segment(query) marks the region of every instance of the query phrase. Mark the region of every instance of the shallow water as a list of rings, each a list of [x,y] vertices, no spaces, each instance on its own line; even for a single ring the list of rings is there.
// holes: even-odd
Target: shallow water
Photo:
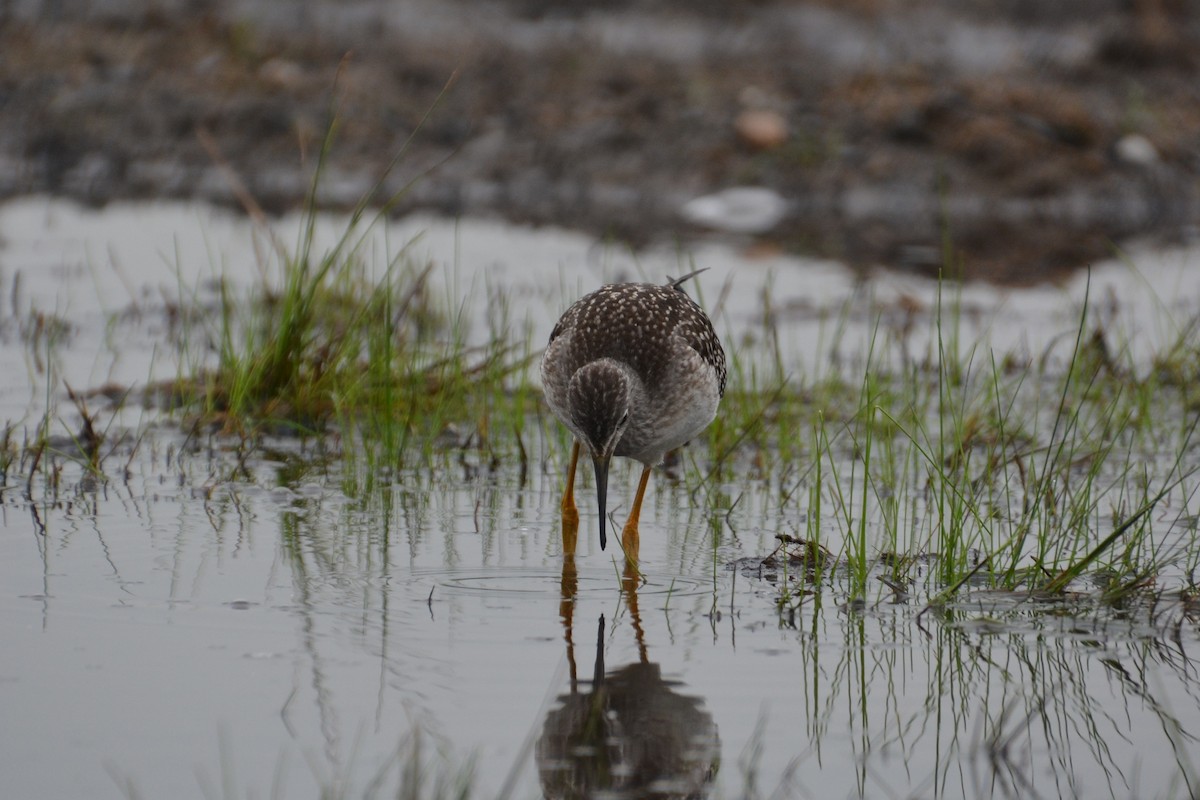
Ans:
[[[66,462],[59,494],[26,501],[22,476],[7,474],[0,505],[0,795],[17,798],[247,796],[394,795],[416,729],[429,776],[473,768],[477,796],[560,796],[569,781],[612,779],[605,797],[685,795],[701,784],[715,796],[850,797],[1188,797],[1200,792],[1200,681],[1191,658],[1199,646],[1194,607],[1167,601],[1154,610],[1052,604],[979,590],[942,612],[926,612],[880,586],[867,602],[852,601],[836,586],[779,610],[777,585],[730,563],[771,553],[777,534],[803,533],[796,506],[775,502],[780,486],[759,479],[710,489],[727,499],[697,506],[684,483],[656,471],[642,516],[644,586],[624,582],[618,553],[598,549],[593,499],[583,483],[578,554],[564,560],[557,502],[561,488],[559,440],[529,442],[532,469],[466,470],[455,455],[358,498],[343,493],[341,464],[292,442],[254,458],[233,480],[235,457],[214,440],[190,438],[138,408],[125,408],[114,427],[150,427],[144,440],[119,443],[104,480],[90,479]],[[0,419],[32,431],[49,399],[64,433],[76,420],[59,381],[80,388],[174,374],[163,341],[162,302],[224,270],[235,280],[253,280],[249,228],[237,217],[194,206],[116,207],[93,213],[52,201],[32,200],[0,207],[2,326]],[[864,290],[834,264],[741,257],[735,249],[709,244],[694,251],[702,293],[732,347],[761,340],[762,288],[768,284],[788,362],[799,376],[823,370],[831,339],[850,353],[871,335],[873,315],[904,294],[931,308],[936,286],[885,274]],[[542,342],[563,299],[623,271],[654,276],[687,272],[672,252],[628,259],[568,233],[420,219],[391,230],[384,250],[421,231],[416,250],[439,263],[446,297],[472,298],[463,315],[478,320],[491,285],[513,292],[525,311],[512,324]],[[1074,330],[1083,280],[1061,289],[964,291],[968,341],[1042,354]],[[1163,311],[1198,307],[1193,252],[1137,258],[1151,280],[1114,264],[1096,268],[1090,294],[1122,298],[1112,314],[1136,320],[1131,346],[1150,347],[1170,321],[1138,287],[1156,286]],[[69,322],[40,367],[18,325],[36,308]],[[622,520],[637,474],[615,468],[608,500]],[[839,313],[849,319],[839,339],[829,327]]]

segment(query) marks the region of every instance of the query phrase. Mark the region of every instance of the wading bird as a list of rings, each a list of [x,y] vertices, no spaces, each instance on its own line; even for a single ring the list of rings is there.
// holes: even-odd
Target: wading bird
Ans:
[[[713,421],[727,381],[724,351],[707,314],[680,287],[698,271],[666,284],[626,283],[606,285],[582,298],[567,309],[554,328],[541,363],[541,374],[548,407],[575,437],[562,504],[564,527],[579,520],[574,498],[575,473],[581,447],[586,447],[594,465],[598,501],[601,549],[606,547],[606,502],[609,465],[613,456],[630,457],[644,465],[631,513],[623,529],[622,543],[626,556],[636,562],[639,542],[638,520],[651,468],[662,461],[664,454],[685,444]]]

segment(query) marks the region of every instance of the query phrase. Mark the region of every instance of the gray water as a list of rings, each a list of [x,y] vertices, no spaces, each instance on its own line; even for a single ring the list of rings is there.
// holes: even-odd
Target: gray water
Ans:
[[[619,553],[599,551],[591,484],[580,484],[581,540],[574,564],[563,557],[559,512],[563,440],[557,434],[530,441],[530,472],[447,453],[428,468],[378,478],[379,491],[347,495],[342,464],[311,443],[280,441],[237,469],[230,446],[129,404],[110,429],[146,432],[117,442],[99,478],[62,459],[61,488],[26,499],[24,476],[9,472],[0,499],[0,790],[4,798],[389,796],[396,793],[416,735],[426,778],[474,773],[475,796],[569,796],[564,787],[593,755],[579,741],[606,744],[615,782],[598,797],[669,796],[704,790],[716,797],[1189,797],[1200,791],[1196,609],[1180,604],[1147,613],[970,591],[946,611],[925,613],[880,584],[863,603],[837,587],[780,608],[778,584],[730,564],[770,554],[777,534],[803,535],[803,507],[777,502],[785,477],[744,479],[704,489],[718,499],[698,505],[686,482],[656,471],[641,518],[643,586],[623,582]],[[62,382],[79,389],[174,375],[160,308],[183,290],[211,298],[210,276],[256,280],[249,225],[235,217],[194,205],[116,206],[96,212],[37,198],[0,207],[0,369],[0,419],[30,433],[48,406],[60,438],[77,423]],[[511,324],[539,347],[564,299],[616,275],[682,275],[681,261],[710,268],[698,285],[730,347],[761,344],[764,288],[780,327],[784,356],[798,376],[816,374],[833,346],[853,354],[898,296],[932,306],[936,286],[885,274],[863,288],[837,265],[784,258],[748,259],[727,244],[699,245],[690,255],[609,253],[583,237],[485,222],[418,219],[395,226],[378,247],[392,252],[418,232],[412,251],[439,264],[439,290],[487,337],[485,306],[497,286],[518,299]],[[963,293],[963,325],[973,346],[1051,355],[1076,324],[1083,279],[1066,287],[1004,292],[974,286]],[[1139,321],[1131,346],[1151,348],[1167,333],[1171,316],[1199,306],[1195,251],[1143,253],[1137,274],[1118,263],[1096,267],[1089,296],[1122,298],[1116,315]],[[69,323],[42,360],[21,331],[36,310]],[[615,469],[608,500],[623,519],[637,474]],[[604,730],[598,739],[579,739],[586,723]],[[608,713],[588,716],[598,698]]]

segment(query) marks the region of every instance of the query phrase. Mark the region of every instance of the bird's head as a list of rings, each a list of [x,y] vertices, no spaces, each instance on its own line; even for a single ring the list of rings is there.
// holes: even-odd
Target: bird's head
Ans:
[[[572,376],[568,389],[568,400],[574,430],[588,450],[594,464],[600,519],[600,540],[602,551],[606,546],[606,507],[607,479],[610,461],[629,423],[630,415],[630,380],[624,367],[612,359],[601,359],[583,366]]]

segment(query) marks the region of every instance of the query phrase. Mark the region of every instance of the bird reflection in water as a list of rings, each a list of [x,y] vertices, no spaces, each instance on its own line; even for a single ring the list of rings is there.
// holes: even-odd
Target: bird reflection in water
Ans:
[[[627,560],[623,581],[623,592],[638,645],[639,661],[608,671],[604,661],[605,619],[599,617],[595,663],[591,680],[579,680],[574,655],[573,615],[578,581],[574,557],[577,526],[564,519],[560,614],[564,629],[571,690],[558,698],[558,706],[548,714],[534,753],[545,798],[706,798],[719,766],[720,743],[716,725],[700,699],[680,693],[681,683],[663,679],[660,666],[650,661],[639,612],[637,594],[639,577],[635,565]]]

